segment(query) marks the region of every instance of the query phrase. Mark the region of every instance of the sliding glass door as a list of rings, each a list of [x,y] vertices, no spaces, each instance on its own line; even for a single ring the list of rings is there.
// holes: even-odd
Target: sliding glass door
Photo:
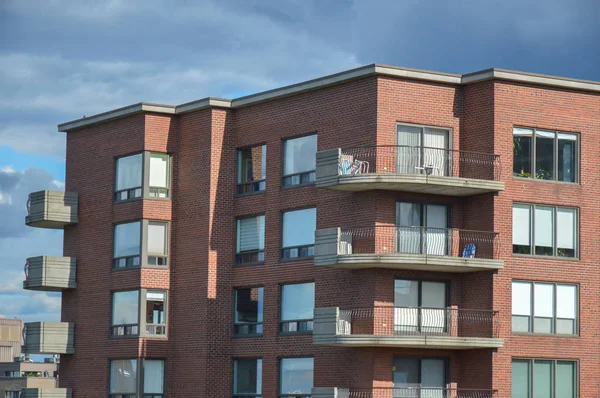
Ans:
[[[446,377],[447,369],[447,361],[442,358],[426,358],[404,357],[395,357],[394,362],[393,380],[394,386],[394,398],[441,398],[445,397]]]
[[[397,252],[407,254],[448,255],[449,243],[449,233],[448,229],[449,208],[444,205],[423,204],[404,202],[397,202],[396,228]]]
[[[397,130],[397,172],[401,174],[424,174],[438,176],[445,176],[450,175],[451,158],[449,150],[449,130],[429,127],[420,127],[405,125],[398,125]]]

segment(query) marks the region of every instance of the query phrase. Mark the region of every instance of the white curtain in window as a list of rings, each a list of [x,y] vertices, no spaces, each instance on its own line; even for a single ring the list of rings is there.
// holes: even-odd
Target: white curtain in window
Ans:
[[[164,255],[166,252],[165,248],[166,234],[166,225],[161,223],[148,223],[148,253],[159,254]]]
[[[144,360],[144,394],[162,394],[164,390],[164,361],[160,360]]]
[[[557,285],[557,308],[556,310],[557,314],[557,318],[575,319],[576,315],[576,287],[571,285]]]
[[[142,153],[117,159],[117,165],[116,188],[117,191],[142,186]]]
[[[445,283],[435,282],[422,282],[422,293],[421,306],[424,307],[421,314],[421,326],[426,328],[426,330],[435,330],[440,332],[445,328],[446,288]]]
[[[448,240],[447,221],[448,214],[447,213],[447,207],[442,205],[426,205],[426,238],[424,243],[426,246],[426,253],[430,255],[447,255]]]
[[[419,204],[403,202],[398,202],[396,210],[397,212],[396,218],[397,232],[397,253],[414,254],[421,252],[422,239],[421,218],[420,212],[421,208]]]
[[[317,134],[294,139],[285,140],[284,145],[284,175],[292,174],[315,170],[316,166]]]
[[[306,209],[284,212],[283,215],[282,247],[290,247],[314,244],[316,224],[316,208],[309,208],[311,209]]]
[[[531,226],[531,217],[530,215],[531,207],[527,205],[522,205],[517,204],[513,205],[512,220],[513,244],[517,245],[530,246]]]
[[[448,130],[432,128],[424,128],[423,145],[425,147],[423,153],[423,166],[427,168],[431,168],[430,175],[444,176],[447,175],[449,155],[447,150],[449,145]],[[438,149],[431,149],[433,148],[440,148]]]
[[[136,290],[132,291],[113,292],[112,315],[112,325],[138,324],[139,306],[139,291]]]
[[[264,250],[264,216],[257,216],[255,217],[251,217],[240,219],[238,219],[237,226],[237,251],[239,252],[253,250]]]
[[[512,315],[527,316],[531,316],[531,283],[523,282],[512,282]]]
[[[534,226],[535,242],[535,246],[553,247],[554,225],[553,220],[554,208],[538,206],[535,209],[535,216],[534,218],[535,222]]]
[[[169,155],[163,154],[152,153],[150,157],[150,164],[149,185],[152,187],[159,187],[164,188],[168,187],[168,179],[169,159]]]
[[[421,128],[412,126],[398,125],[397,130],[397,173],[404,174],[420,174],[422,170],[418,168],[421,164]]]
[[[557,208],[557,247],[564,249],[575,249],[575,218],[576,210],[571,208]]]
[[[553,295],[554,285],[550,284],[544,284],[536,283],[534,286],[534,317],[552,318],[554,316],[553,305]]]
[[[120,257],[136,255],[140,254],[140,221],[116,225],[114,231],[114,257]]]
[[[110,393],[130,393],[135,394],[137,391],[137,359],[127,359],[125,360],[112,360],[110,368]]]

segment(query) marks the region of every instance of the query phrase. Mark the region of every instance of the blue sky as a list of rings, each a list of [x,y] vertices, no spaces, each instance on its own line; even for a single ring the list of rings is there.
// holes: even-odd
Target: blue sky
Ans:
[[[1,0],[0,5],[0,314],[32,320],[59,320],[61,295],[21,290],[25,257],[62,254],[62,231],[31,229],[24,225],[26,194],[43,189],[62,189],[65,176],[65,135],[56,131],[56,124],[140,101],[177,104],[209,96],[236,97],[372,63],[380,63],[457,73],[466,73],[496,67],[600,81],[600,26],[596,17],[600,14],[599,0],[451,0],[194,0]]]

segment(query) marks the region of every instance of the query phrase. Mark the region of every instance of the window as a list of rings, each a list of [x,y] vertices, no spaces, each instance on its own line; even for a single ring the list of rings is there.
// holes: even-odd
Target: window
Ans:
[[[512,332],[519,332],[548,333],[557,334],[574,335],[578,333],[578,289],[576,285],[513,281],[512,286]]]
[[[135,267],[140,266],[141,222],[139,221],[120,224],[115,225],[114,230],[113,268]]]
[[[246,264],[259,263],[264,261],[264,245],[265,219],[263,215],[237,219],[236,253],[236,264]]]
[[[394,361],[393,380],[395,392],[401,397],[408,396],[412,397],[415,392],[414,388],[416,387],[420,389],[416,396],[441,398],[445,396],[444,391],[440,391],[441,388],[446,388],[447,360],[443,358],[394,357]]]
[[[314,358],[282,358],[280,361],[280,378],[279,382],[280,388],[280,392],[279,396],[292,396],[296,398],[307,397],[311,395],[313,385],[314,365]]]
[[[314,282],[304,283],[283,285],[281,291],[281,324],[280,331],[286,333],[307,332],[311,332],[313,328],[313,320],[315,288]]]
[[[139,335],[141,329],[146,337],[155,336],[165,336],[167,331],[166,311],[167,297],[166,291],[162,290],[149,290],[144,289],[140,290],[112,292],[112,303],[111,334],[114,336],[122,336]],[[140,307],[139,303],[140,297],[145,300],[145,304]],[[143,326],[140,329],[140,320]]]
[[[264,301],[263,296],[263,287],[256,288],[245,288],[235,289],[234,296],[235,307],[234,330],[234,335],[253,335],[262,334],[263,330],[263,305]]]
[[[395,334],[409,334],[412,332],[433,332],[442,333],[446,331],[447,284],[443,282],[400,280],[395,280],[394,287],[394,330]]]
[[[396,163],[397,173],[406,174],[423,174],[439,176],[446,176],[451,174],[452,158],[449,150],[449,141],[450,131],[446,129],[405,125],[398,124],[397,129],[397,148]]]
[[[578,233],[578,218],[577,209],[573,208],[520,204],[513,204],[513,254],[531,254],[544,256],[577,257]]]
[[[289,258],[310,257],[314,256],[314,246],[316,223],[316,209],[313,208],[284,212],[282,216],[282,243],[281,258],[285,259]]]
[[[110,361],[110,372],[109,397],[116,398],[136,398],[138,395],[139,390],[144,398],[164,398],[164,378],[165,374],[164,361],[155,359],[120,359]],[[138,377],[138,367],[143,367],[143,377]]]
[[[398,253],[414,254],[447,255],[449,251],[449,231],[448,229],[450,208],[445,205],[427,204],[404,202],[398,202],[396,209],[396,244]]]
[[[514,154],[513,176],[567,182],[577,183],[578,163],[578,135],[545,130],[517,127],[513,129]]]
[[[262,393],[262,359],[256,359],[247,358],[243,359],[238,359],[234,360],[233,383],[233,397],[260,397]]]
[[[520,359],[512,359],[512,397],[535,398],[577,398],[578,394],[578,387],[577,362],[573,361],[556,360]]]
[[[170,195],[170,174],[171,160],[170,155],[162,153],[144,152],[136,154],[122,157],[116,159],[116,171],[114,200],[117,201],[129,200],[143,197],[152,198],[168,198]]]
[[[317,134],[288,140],[284,141],[283,187],[289,186],[309,184],[315,181],[316,158],[317,144]]]
[[[114,249],[112,268],[124,268],[144,266],[153,266],[164,267],[168,265],[168,240],[169,226],[167,222],[142,220],[128,223],[118,224],[114,227]],[[142,246],[142,234],[143,233],[144,243]]]
[[[21,395],[20,391],[6,391],[5,394],[5,398],[20,398],[21,396]]]
[[[238,150],[237,155],[238,168],[237,173],[237,193],[242,194],[258,192],[264,191],[266,187],[266,145]]]
[[[120,336],[139,335],[139,290],[134,290],[132,291],[112,292],[112,303],[111,334],[114,336]]]
[[[5,377],[19,377],[21,376],[21,372],[17,370],[15,371],[5,371]]]

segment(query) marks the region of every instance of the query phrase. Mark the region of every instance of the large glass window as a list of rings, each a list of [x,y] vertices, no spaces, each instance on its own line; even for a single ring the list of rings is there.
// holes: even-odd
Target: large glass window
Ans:
[[[415,392],[415,388],[418,388],[416,396],[423,397],[440,398],[445,397],[444,391],[440,390],[446,387],[447,360],[443,358],[394,357],[394,361],[393,380],[395,392],[400,397],[408,396],[412,397]]]
[[[310,395],[312,391],[314,372],[314,358],[282,358],[280,361],[280,378],[279,382],[280,388],[280,396],[290,395],[296,397],[301,397]]]
[[[513,169],[513,176],[568,182],[577,182],[578,164],[578,135],[546,130],[540,130],[518,127],[514,127],[513,132],[513,154],[514,158]]]
[[[265,222],[265,217],[262,215],[237,219],[236,250],[236,264],[249,264],[263,262],[264,260],[264,244]]]
[[[167,248],[168,224],[163,222],[158,222],[152,221],[148,223],[147,229],[148,233],[147,260],[147,265],[156,266],[166,266],[168,258],[167,253]]]
[[[409,334],[423,332],[433,332],[442,333],[446,331],[447,284],[443,282],[404,280],[395,280],[394,289],[394,330],[395,334]]]
[[[246,288],[235,289],[234,298],[235,303],[234,332],[237,335],[247,335],[262,334],[263,330],[263,306],[264,300],[262,287]]]
[[[119,336],[138,335],[140,330],[139,323],[142,322],[142,330],[148,336],[162,336],[166,335],[167,328],[166,317],[166,307],[167,293],[163,290],[148,290],[142,289],[141,294],[143,305],[139,306],[140,294],[139,290],[112,292],[112,301],[111,332],[112,336]]]
[[[237,157],[237,193],[242,194],[265,191],[266,185],[266,145],[265,145],[237,150]]]
[[[578,389],[577,362],[573,361],[554,360],[522,359],[512,359],[512,397],[528,398],[576,398],[578,395]]]
[[[120,224],[115,225],[114,229],[113,258],[113,268],[119,268],[140,266],[141,242],[141,222],[139,221]]]
[[[139,267],[140,265],[147,266],[167,266],[168,262],[168,234],[169,230],[167,222],[151,221],[144,220],[120,224],[114,226],[113,258],[112,267],[116,268]],[[141,233],[143,233],[145,244],[142,245]]]
[[[447,129],[443,129],[431,127],[423,127],[399,124],[397,127],[397,142],[396,169],[398,173],[405,174],[423,174],[439,176],[447,176],[452,174],[452,157],[449,149],[450,139],[450,131]]]
[[[308,283],[288,284],[281,287],[281,332],[291,333],[300,332],[310,332],[313,328],[313,319],[315,296],[315,282]]]
[[[281,258],[288,258],[309,257],[314,256],[314,246],[316,223],[316,208],[304,209],[284,212],[282,216],[282,241]]]
[[[233,395],[235,398],[248,397],[260,397],[262,393],[262,359],[246,358],[234,360],[233,383]]]
[[[578,233],[578,222],[577,209],[571,208],[522,204],[513,204],[513,254],[532,254],[546,256],[571,257],[577,257]]]
[[[283,177],[283,186],[289,186],[313,183],[315,179],[317,140],[317,134],[288,140],[284,141],[284,154]]]
[[[168,198],[170,194],[170,155],[162,153],[143,152],[138,154],[121,157],[116,159],[116,171],[114,201],[120,201],[138,198],[145,196],[149,198]]]
[[[515,281],[512,284],[512,332],[526,332],[574,335],[578,333],[578,290],[576,285]]]
[[[114,398],[133,398],[138,396],[138,390],[144,398],[163,398],[164,394],[165,376],[164,361],[155,359],[119,359],[110,361],[109,397]],[[138,368],[142,368],[142,375],[138,375]]]

